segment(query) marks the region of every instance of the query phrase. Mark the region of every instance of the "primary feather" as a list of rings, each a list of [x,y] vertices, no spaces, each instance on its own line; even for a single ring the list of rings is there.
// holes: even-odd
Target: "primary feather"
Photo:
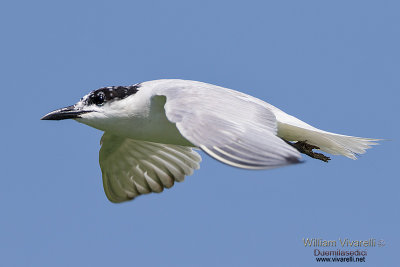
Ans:
[[[102,146],[99,153],[99,161],[103,176],[103,184],[106,195],[110,201],[116,203],[132,199],[139,195],[154,192],[162,192],[164,188],[169,188],[173,186],[175,181],[180,182],[184,180],[185,176],[192,174],[195,169],[198,169],[201,158],[192,148],[188,147],[147,142],[124,138],[107,133],[105,133],[102,138],[101,142]]]
[[[227,164],[237,167],[249,169],[268,169],[300,162],[300,153],[277,136],[277,121],[275,115],[268,107],[261,105],[251,97],[234,91],[228,91],[224,88],[197,82],[188,87],[185,81],[181,82],[174,81],[174,87],[171,88],[167,85],[155,90],[156,94],[166,97],[165,112],[168,120],[175,124],[182,136],[214,158]]]

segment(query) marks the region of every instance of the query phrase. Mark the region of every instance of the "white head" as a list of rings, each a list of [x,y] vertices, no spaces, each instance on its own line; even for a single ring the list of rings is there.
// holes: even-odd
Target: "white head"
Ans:
[[[59,109],[51,112],[40,119],[43,120],[55,120],[74,119],[80,122],[101,130],[105,131],[113,128],[116,121],[121,121],[135,115],[130,113],[135,111],[127,109],[133,105],[127,105],[126,101],[139,91],[141,84],[138,84],[130,86],[114,86],[101,88],[93,91],[86,95],[78,102],[74,105]]]

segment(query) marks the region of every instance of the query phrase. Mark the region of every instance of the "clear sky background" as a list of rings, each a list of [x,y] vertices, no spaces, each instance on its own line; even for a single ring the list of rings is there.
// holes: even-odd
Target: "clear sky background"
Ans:
[[[4,1],[0,4],[1,52],[1,125],[0,250],[0,266],[323,266],[316,263],[312,248],[305,248],[302,238],[340,239],[384,239],[384,248],[369,248],[365,266],[398,266],[400,245],[399,186],[399,143],[400,3],[395,1],[169,1]],[[201,168],[183,182],[160,194],[147,195],[123,204],[110,204],[103,191],[98,155],[101,132],[72,121],[52,122],[38,120],[48,111],[74,103],[91,90],[110,85],[127,85],[160,78],[179,78],[203,81],[238,90],[262,99],[319,128],[349,135],[391,139],[370,150],[357,161],[337,156],[328,164],[305,157],[305,164],[266,171],[246,171],[227,166],[204,155]]]

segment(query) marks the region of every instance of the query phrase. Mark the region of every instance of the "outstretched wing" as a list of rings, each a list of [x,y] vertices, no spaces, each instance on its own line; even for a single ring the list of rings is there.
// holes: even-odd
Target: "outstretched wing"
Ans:
[[[155,97],[166,97],[165,110],[167,118],[176,125],[182,136],[214,158],[227,164],[237,167],[249,169],[267,169],[300,162],[300,153],[277,136],[277,122],[274,113],[268,108],[268,104],[260,100],[239,92],[209,84],[194,81],[173,80],[156,89]]]
[[[175,181],[179,182],[183,181],[186,175],[191,175],[195,169],[198,169],[201,159],[200,155],[191,148],[187,147],[147,142],[124,138],[114,135],[105,132],[102,138],[99,161],[102,172],[104,189],[109,200],[116,203],[126,201],[134,198],[139,195],[154,192],[162,192],[164,188],[169,188],[173,186]]]

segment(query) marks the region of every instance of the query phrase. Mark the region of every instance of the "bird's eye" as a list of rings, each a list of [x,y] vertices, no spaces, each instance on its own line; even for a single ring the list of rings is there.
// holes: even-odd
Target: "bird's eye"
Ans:
[[[97,105],[99,106],[103,105],[105,100],[105,96],[103,92],[99,92],[99,93],[92,97],[92,102]]]

